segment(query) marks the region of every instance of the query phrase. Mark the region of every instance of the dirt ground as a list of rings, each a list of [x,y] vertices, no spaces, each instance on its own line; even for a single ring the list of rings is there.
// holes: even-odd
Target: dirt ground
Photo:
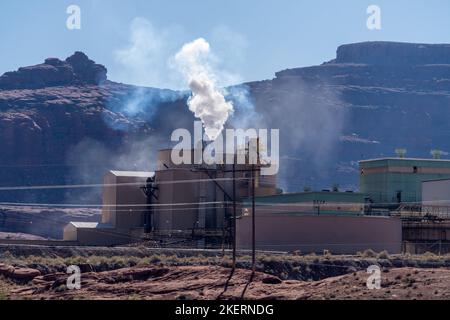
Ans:
[[[147,247],[95,248],[0,245],[0,299],[190,299],[240,299],[250,279],[251,257],[244,252],[238,255],[237,269],[226,287],[230,272],[231,261],[229,255],[223,255],[216,250],[155,249]],[[377,253],[368,251],[353,256],[325,255],[308,255],[268,253],[257,253],[256,275],[245,291],[244,299],[339,299],[450,299],[450,255],[437,255],[430,253],[419,255],[390,255],[385,252]],[[66,272],[69,265],[78,265],[82,270],[80,290],[69,290],[66,285],[69,276]],[[370,275],[366,271],[368,266],[378,265],[381,272],[381,289],[369,290],[366,283]]]
[[[4,232],[0,232],[0,239],[22,240],[46,240],[46,238],[30,234],[22,233],[14,233]]]
[[[66,286],[67,274],[57,273],[34,277],[32,281],[22,285],[14,283],[6,295],[10,299],[170,299],[240,299],[251,276],[251,271],[237,268],[225,291],[225,285],[230,274],[230,269],[216,266],[178,266],[164,267],[156,266],[125,268],[111,271],[83,273],[81,277],[81,290],[69,290]],[[381,289],[369,290],[366,285],[368,274],[362,271],[316,281],[281,280],[273,275],[257,272],[245,293],[244,299],[281,299],[285,300],[352,299],[450,299],[450,270],[442,268],[438,269],[397,268],[384,271],[381,275]],[[9,280],[4,279],[2,289]]]

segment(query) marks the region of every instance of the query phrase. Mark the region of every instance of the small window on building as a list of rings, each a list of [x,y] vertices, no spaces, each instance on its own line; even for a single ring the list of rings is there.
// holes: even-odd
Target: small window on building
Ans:
[[[396,195],[397,201],[397,203],[401,203],[402,201],[402,191],[397,191]]]
[[[413,173],[418,173],[418,168],[419,167],[415,166],[413,168]]]

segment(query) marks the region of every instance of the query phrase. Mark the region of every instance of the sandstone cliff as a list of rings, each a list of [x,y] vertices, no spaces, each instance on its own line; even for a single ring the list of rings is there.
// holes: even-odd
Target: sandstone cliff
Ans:
[[[247,103],[235,98],[236,112],[228,124],[238,126],[245,120],[247,125],[281,129],[281,160],[280,185],[291,191],[302,190],[305,185],[321,190],[339,182],[341,189],[356,189],[358,179],[357,160],[393,155],[394,149],[400,147],[408,148],[408,156],[429,157],[431,148],[450,152],[448,124],[450,120],[450,45],[433,45],[380,42],[369,42],[340,46],[335,59],[318,66],[279,71],[274,79],[244,84],[238,87],[248,91]],[[0,186],[82,183],[98,183],[107,169],[145,170],[154,165],[154,150],[166,145],[174,128],[191,128],[194,118],[186,106],[187,93],[149,88],[141,88],[109,81],[106,77],[106,68],[90,60],[83,53],[76,53],[64,61],[52,58],[37,66],[21,68],[15,72],[9,72],[0,77]],[[52,190],[47,192],[22,190],[18,191],[0,191],[0,201],[60,201],[68,203],[79,203],[83,201],[99,202],[100,190]]]

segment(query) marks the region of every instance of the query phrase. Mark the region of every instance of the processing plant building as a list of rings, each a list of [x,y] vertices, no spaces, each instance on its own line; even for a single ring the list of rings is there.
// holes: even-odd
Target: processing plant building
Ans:
[[[450,252],[450,161],[441,159],[389,158],[366,160],[360,162],[360,191],[366,193],[369,204],[367,206],[374,213],[384,212],[392,217],[399,217],[402,222],[402,233],[403,251],[413,253],[435,252],[439,254]]]
[[[335,192],[323,191],[321,192],[311,192],[291,193],[259,197],[255,198],[258,232],[256,236],[256,245],[259,250],[284,251],[317,252],[322,253],[325,249],[336,254],[350,254],[371,249],[379,252],[385,250],[392,253],[399,253],[401,249],[402,238],[401,231],[401,220],[384,215],[379,216],[367,215],[366,208],[366,194],[351,192]],[[243,204],[244,214],[238,222],[237,239],[240,249],[250,249],[252,240],[250,232],[251,218],[250,214],[252,199],[246,199]]]
[[[265,176],[261,174],[262,164],[252,165],[248,163],[239,165],[176,165],[171,160],[171,150],[161,150],[158,154],[157,170],[150,172],[111,171],[106,174],[104,180],[102,219],[100,223],[87,223],[71,222],[64,230],[64,240],[86,245],[115,245],[144,241],[154,241],[166,246],[183,244],[200,248],[227,246],[232,242],[232,224],[236,223],[236,240],[238,249],[247,249],[250,241],[253,199],[257,229],[256,247],[261,250],[316,252],[329,251],[350,254],[368,249],[387,250],[393,254],[401,251],[401,221],[397,217],[368,215],[366,208],[367,194],[352,192],[316,192],[284,193],[277,189],[277,176]],[[237,212],[237,218],[233,219],[233,212]]]
[[[272,195],[278,193],[276,176],[261,176],[261,165],[242,164],[230,165],[204,165],[174,164],[171,159],[171,150],[161,150],[158,154],[157,170],[153,172],[110,171],[104,177],[102,220],[99,224],[89,223],[70,222],[64,229],[64,240],[77,242],[83,245],[113,245],[134,242],[144,239],[149,239],[173,241],[189,238],[200,238],[199,246],[220,243],[229,229],[230,217],[232,213],[232,203],[235,195],[236,203],[251,195],[251,175],[254,174],[256,196]],[[190,154],[194,158],[194,149]]]
[[[373,203],[388,206],[396,205],[407,202],[421,202],[422,198],[422,181],[450,178],[450,160],[432,159],[398,158],[384,158],[380,159],[359,161],[360,173],[360,192],[368,195]]]

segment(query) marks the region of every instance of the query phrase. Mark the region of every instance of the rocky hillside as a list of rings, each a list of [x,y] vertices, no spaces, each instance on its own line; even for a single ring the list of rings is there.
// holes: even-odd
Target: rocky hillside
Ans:
[[[96,208],[59,208],[49,207],[45,208],[41,207],[19,206],[8,206],[0,205],[0,231],[4,230],[15,233],[14,235],[0,232],[0,239],[30,239],[39,240],[39,238],[63,239],[63,229],[70,221],[101,222],[101,210]]]
[[[177,110],[184,110],[184,102],[176,102],[180,94],[167,90],[135,87],[106,81],[106,68],[91,61],[85,54],[78,52],[64,61],[53,58],[46,59],[44,63],[36,66],[21,68],[15,72],[9,72],[0,77],[0,142],[2,149],[0,156],[0,187],[38,185],[38,186],[81,183],[100,183],[105,171],[113,168],[120,169],[137,169],[148,166],[153,145],[147,144],[154,136],[153,132],[163,133],[164,123],[148,121],[153,114],[157,115],[163,110],[177,109],[164,118],[170,122],[172,117],[177,117]],[[0,201],[19,201],[33,202],[52,201],[78,203],[99,201],[100,189],[84,189],[0,190]],[[128,113],[123,108],[135,101],[142,110],[136,113]],[[156,99],[161,100],[158,96],[164,96],[165,100],[156,106],[151,100]],[[149,159],[143,158],[145,152]]]
[[[358,179],[357,160],[393,154],[395,148],[402,147],[408,149],[408,156],[428,157],[431,149],[450,151],[450,143],[448,125],[450,118],[450,46],[380,42],[344,45],[338,48],[336,58],[319,66],[291,69],[278,72],[275,79],[245,84],[228,89],[229,96],[235,103],[236,111],[228,125],[276,128],[280,128],[282,163],[279,182],[287,190],[301,190],[306,185],[320,190],[338,182],[343,189],[356,189]],[[10,186],[79,183],[98,183],[107,169],[150,169],[154,160],[154,150],[167,145],[172,130],[179,127],[191,128],[194,118],[186,106],[187,93],[149,88],[142,88],[108,81],[106,68],[90,60],[85,54],[78,52],[64,61],[51,57],[42,64],[6,73],[0,77],[0,143],[3,147],[0,154],[0,201],[53,202],[77,203],[98,202],[100,190],[91,188],[36,190],[5,190],[1,188]]]
[[[394,149],[400,147],[408,149],[408,156],[430,158],[430,149],[441,149],[445,156],[450,150],[449,133],[450,113],[450,45],[433,45],[379,42],[368,42],[341,46],[337,49],[337,58],[319,66],[291,69],[278,72],[273,80],[250,84],[257,107],[274,111],[270,113],[271,118],[285,128],[285,140],[297,139],[295,132],[300,130],[302,139],[292,156],[301,157],[304,161],[299,165],[290,166],[290,172],[297,175],[297,180],[307,184],[309,179],[315,188],[334,182],[346,187],[357,186],[358,173],[356,162],[361,159],[394,155]],[[292,121],[282,122],[285,117],[292,117]]]
[[[103,66],[98,64],[91,60],[82,52],[75,52],[75,54],[69,57],[64,62],[57,58],[47,58],[43,64],[27,67],[20,68],[16,71],[6,73],[0,77],[0,89],[34,89],[55,86],[63,86],[76,84],[80,85],[87,84],[97,84],[106,80],[107,69]]]

